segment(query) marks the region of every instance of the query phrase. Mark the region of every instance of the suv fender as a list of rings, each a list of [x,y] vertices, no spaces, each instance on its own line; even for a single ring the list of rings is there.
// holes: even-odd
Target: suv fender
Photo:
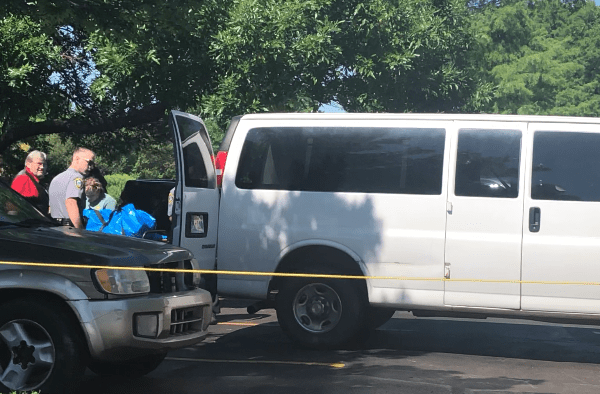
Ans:
[[[37,271],[25,269],[13,269],[15,270],[0,271],[0,283],[3,290],[13,289],[30,290],[38,292],[48,292],[56,295],[65,300],[88,300],[89,298],[81,288],[77,286],[74,282],[60,275],[44,271]]]

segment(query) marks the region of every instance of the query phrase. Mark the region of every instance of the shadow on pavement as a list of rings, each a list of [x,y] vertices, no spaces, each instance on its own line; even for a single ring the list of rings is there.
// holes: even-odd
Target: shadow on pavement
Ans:
[[[537,392],[544,392],[546,378],[531,378],[530,369],[549,361],[544,368],[559,368],[564,365],[551,362],[600,363],[600,348],[597,340],[598,336],[592,328],[500,322],[436,319],[412,319],[395,318],[373,333],[365,343],[355,348],[332,351],[321,351],[302,348],[293,344],[274,321],[253,326],[239,328],[232,332],[211,333],[211,340],[196,346],[170,353],[168,358],[154,373],[136,380],[120,379],[107,380],[88,374],[84,383],[85,392],[91,393],[261,393],[385,393],[389,392],[416,393]],[[507,359],[516,359],[509,362],[513,371],[502,375],[470,372],[491,370]],[[251,315],[234,314],[219,317],[227,319],[248,319]],[[591,374],[597,374],[597,368],[590,364]],[[335,368],[336,363],[344,364],[344,368]]]

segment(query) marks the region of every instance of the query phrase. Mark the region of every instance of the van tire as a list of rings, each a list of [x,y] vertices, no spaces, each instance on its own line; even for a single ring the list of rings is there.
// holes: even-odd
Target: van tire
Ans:
[[[366,338],[368,309],[366,296],[358,280],[309,278],[290,278],[282,282],[276,300],[277,319],[284,333],[295,342],[303,346],[314,348],[337,348],[357,342]]]
[[[84,373],[88,357],[84,340],[75,322],[60,305],[37,298],[25,298],[17,300],[12,300],[0,305],[0,368],[3,372],[14,366],[15,354],[21,362],[21,366],[16,367],[17,375],[22,372],[24,381],[19,383],[15,380],[0,381],[0,392],[39,391],[45,393],[70,393],[75,392]],[[25,372],[28,368],[33,368],[30,373]],[[15,344],[19,344],[17,350]],[[8,376],[14,378],[14,374]],[[9,387],[17,385],[21,387]]]
[[[396,311],[395,309],[375,307],[370,307],[369,309],[368,326],[370,330],[374,330],[380,327],[386,323],[392,318]]]

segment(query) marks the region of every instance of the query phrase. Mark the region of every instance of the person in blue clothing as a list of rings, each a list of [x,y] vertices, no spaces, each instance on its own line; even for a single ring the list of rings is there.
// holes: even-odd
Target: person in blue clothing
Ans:
[[[114,211],[116,208],[117,202],[113,197],[106,193],[102,184],[98,178],[94,177],[89,177],[85,179],[85,186],[86,204],[85,209],[92,209],[97,210],[108,209]]]

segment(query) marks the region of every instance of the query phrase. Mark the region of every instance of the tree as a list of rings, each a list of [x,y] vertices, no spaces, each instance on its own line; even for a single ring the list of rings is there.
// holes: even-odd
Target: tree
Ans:
[[[11,145],[17,141],[25,141],[36,148],[41,147],[51,151],[56,147],[51,163],[54,168],[64,168],[71,155],[65,155],[64,147],[79,143],[93,145],[107,164],[113,158],[127,156],[127,160],[118,160],[114,166],[122,169],[133,166],[146,155],[131,150],[153,146],[156,154],[156,143],[164,144],[166,108],[186,106],[197,101],[198,90],[207,86],[192,86],[194,74],[210,82],[210,75],[196,72],[206,67],[210,33],[222,14],[214,9],[217,3],[224,11],[228,2],[192,1],[178,0],[166,3],[153,0],[131,1],[90,1],[42,0],[29,2],[10,0],[0,5],[1,34],[0,41],[0,101],[0,152],[4,157],[4,163],[16,169],[22,165],[24,153]],[[60,139],[36,137],[61,133]],[[137,165],[139,173],[148,172],[140,161]],[[82,135],[98,135],[103,133],[102,137],[83,139]],[[125,137],[132,138],[126,145],[120,143]],[[120,139],[115,136],[125,134]]]
[[[495,113],[600,116],[600,49],[597,44],[600,40],[600,10],[593,2],[577,1],[564,2],[557,0],[545,0],[536,2],[520,1],[507,2],[499,7],[487,7],[480,13],[476,14],[475,22],[476,30],[480,32],[479,41],[480,67],[479,78],[494,87],[492,100],[474,106],[476,110]]]
[[[337,97],[344,108],[363,111],[416,112],[457,112],[476,86],[470,77],[469,65],[467,61],[472,39],[469,27],[470,22],[464,2],[451,0],[441,1],[427,1],[407,0],[395,2],[381,0],[367,3],[358,3],[346,13],[347,29],[340,38],[340,43],[348,43],[343,52],[342,68],[344,72],[339,84]]]
[[[456,111],[467,100],[474,85],[465,59],[470,46],[467,8],[463,2],[454,0],[175,0],[166,2],[155,0],[7,0],[0,7],[0,18],[9,25],[29,24],[22,42],[35,38],[42,49],[36,64],[40,70],[24,68],[31,80],[22,93],[15,87],[16,74],[5,84],[0,151],[5,152],[14,142],[44,134],[60,133],[75,140],[86,134],[113,136],[126,130],[133,133],[157,132],[161,137],[166,108],[194,109],[222,130],[231,116],[242,113],[266,111],[315,111],[321,103],[337,101],[350,111]],[[22,68],[36,48],[16,45],[14,39],[0,49],[7,66],[2,71]],[[34,99],[30,107],[19,109],[24,94]]]
[[[2,61],[2,104],[0,142],[0,152],[5,151],[13,142],[36,135],[57,133],[90,134],[136,127],[163,120],[166,108],[183,107],[196,102],[199,93],[212,78],[210,73],[192,73],[209,67],[207,51],[211,34],[227,5],[226,1],[195,1],[179,0],[165,3],[154,0],[130,1],[113,0],[101,1],[40,0],[29,2],[15,0],[5,2],[0,7],[0,17],[3,23]],[[198,83],[194,87],[194,74]],[[18,28],[23,26],[20,36]],[[24,42],[31,45],[19,45]]]
[[[224,29],[219,32],[211,49],[220,69],[225,70],[220,74],[217,91],[203,99],[202,111],[227,118],[244,110],[250,112],[273,110],[316,110],[320,104],[335,100],[349,111],[457,111],[469,96],[475,85],[470,77],[467,56],[471,40],[467,8],[463,2],[451,0],[418,1],[414,0],[315,0],[305,1],[242,0],[235,2]]]

